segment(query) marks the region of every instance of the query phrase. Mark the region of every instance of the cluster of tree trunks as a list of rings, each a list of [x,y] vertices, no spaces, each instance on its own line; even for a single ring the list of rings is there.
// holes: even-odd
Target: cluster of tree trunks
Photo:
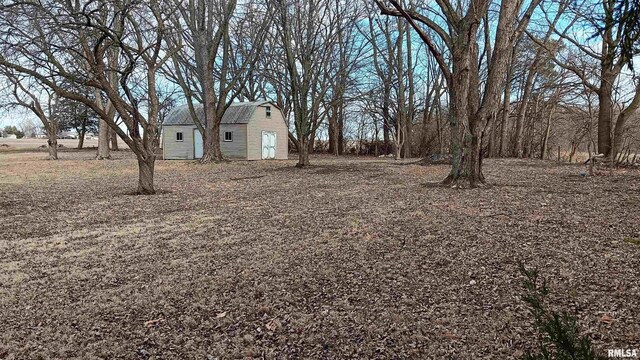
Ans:
[[[0,69],[13,88],[15,102],[37,115],[47,132],[51,159],[57,159],[58,114],[51,99],[62,98],[82,104],[99,118],[97,159],[109,159],[120,138],[139,160],[139,193],[154,194],[153,173],[162,115],[166,109],[160,84],[169,81],[180,88],[204,144],[203,163],[224,160],[219,135],[222,118],[234,99],[273,98],[290,122],[289,139],[298,151],[298,167],[308,166],[318,135],[327,126],[329,152],[337,156],[348,152],[347,131],[356,131],[361,138],[372,135],[376,154],[392,154],[397,158],[407,158],[434,150],[453,153],[453,165],[443,184],[474,187],[485,183],[481,162],[485,156],[550,157],[555,114],[564,110],[557,104],[571,82],[564,77],[570,72],[590,94],[597,94],[597,151],[614,160],[629,152],[627,124],[640,107],[640,85],[623,106],[616,96],[623,67],[629,66],[635,50],[624,48],[640,39],[637,23],[620,15],[621,8],[630,9],[630,1],[602,1],[593,14],[566,0],[556,2],[544,11],[549,25],[536,33],[526,32],[531,16],[543,0],[493,2],[486,0],[459,2],[445,0],[423,3],[375,0],[363,8],[356,4],[323,0],[268,0],[264,2],[154,0],[129,4],[108,0],[82,5],[67,1],[55,0],[46,3],[9,1],[0,5],[0,25],[15,36],[0,38]],[[602,24],[595,33],[602,44],[600,50],[578,40],[569,31],[574,24]],[[571,138],[570,159],[592,129],[580,127]],[[568,61],[560,56],[565,45],[580,53],[584,61]],[[46,18],[56,19],[56,27],[44,27],[39,23]],[[77,127],[82,148],[86,127]],[[496,4],[497,18],[491,16],[491,4]],[[366,65],[370,79],[360,79]],[[361,22],[364,11],[369,11],[369,21]],[[423,99],[419,96],[421,84],[426,84]],[[555,80],[562,83],[554,88],[546,86]],[[596,75],[588,65],[597,62]],[[202,119],[195,110],[202,103]],[[376,7],[384,16],[373,16]],[[40,103],[48,97],[50,104]]]
[[[454,159],[449,175],[442,182],[447,185],[478,187],[486,182],[482,170],[482,155],[484,132],[491,116],[496,113],[500,102],[500,95],[503,91],[510,56],[513,48],[524,32],[531,16],[540,1],[531,1],[520,18],[522,4],[515,2],[501,2],[493,49],[485,64],[488,72],[484,87],[480,86],[479,63],[484,60],[479,55],[479,46],[476,41],[480,25],[488,13],[490,1],[485,0],[472,1],[464,14],[447,0],[438,2],[439,10],[446,20],[448,28],[441,27],[429,18],[414,11],[408,10],[395,0],[389,0],[392,9],[380,2],[377,2],[383,14],[405,18],[410,25],[418,34],[436,60],[446,80],[449,91],[449,122],[451,130],[451,151]],[[430,32],[425,31],[418,23],[431,29],[446,46],[451,62],[445,61],[445,55],[435,43]]]

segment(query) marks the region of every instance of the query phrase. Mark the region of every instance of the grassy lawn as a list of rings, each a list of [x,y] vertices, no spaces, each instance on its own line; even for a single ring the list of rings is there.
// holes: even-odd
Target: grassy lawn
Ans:
[[[572,313],[600,351],[612,348],[640,348],[640,245],[635,240],[640,239],[640,172],[623,170],[608,176],[580,177],[583,166],[519,160],[485,160],[485,175],[492,186],[486,189],[462,190],[430,186],[447,174],[448,166],[422,166],[394,160],[317,157],[310,169],[294,169],[295,161],[237,162],[204,166],[184,161],[157,161],[156,183],[158,196],[130,196],[137,183],[137,166],[130,152],[117,152],[113,161],[93,161],[94,152],[65,150],[58,161],[46,161],[44,152],[0,151],[0,358],[19,359],[201,359],[254,357],[269,358],[355,358],[512,359],[535,346],[537,340],[528,311],[520,297],[523,292],[516,261],[539,268],[548,279],[553,305]]]

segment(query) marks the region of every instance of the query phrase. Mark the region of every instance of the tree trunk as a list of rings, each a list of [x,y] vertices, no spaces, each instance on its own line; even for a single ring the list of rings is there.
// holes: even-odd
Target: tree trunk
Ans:
[[[626,117],[621,114],[618,118],[616,122],[616,126],[614,130],[613,143],[611,154],[611,158],[615,159],[620,153],[622,148],[623,148],[622,144],[624,132],[626,127],[625,125],[626,121]]]
[[[139,175],[139,179],[138,184],[137,193],[143,195],[150,195],[155,194],[154,183],[154,176],[155,154],[146,154],[146,157],[138,156]]]
[[[489,134],[488,157],[496,157],[497,149],[497,143],[498,143],[497,139],[498,130],[497,113],[493,113],[490,118]]]
[[[453,62],[454,69],[452,85],[450,91],[450,106],[451,150],[453,156],[452,165],[449,175],[442,181],[443,185],[451,186],[476,187],[485,184],[481,166],[481,141],[477,127],[473,126],[469,114],[470,82],[470,72],[461,70],[468,67],[470,54],[454,56]]]
[[[328,133],[329,137],[328,152],[336,156],[342,155],[344,152],[344,138],[343,133],[344,123],[343,119],[344,111],[344,102],[341,100],[334,100],[334,104],[331,105],[332,109],[332,113],[328,120],[329,126]]]
[[[412,127],[414,115],[415,91],[413,67],[413,59],[411,35],[409,26],[407,28],[406,41],[407,71],[408,103],[403,123],[404,127],[404,140],[403,144],[404,148],[404,158],[412,158]]]
[[[221,105],[221,101],[216,101],[216,97],[214,91],[216,85],[213,76],[213,64],[204,59],[202,64],[206,64],[205,69],[205,74],[203,83],[204,91],[204,113],[205,117],[204,121],[203,148],[203,155],[199,162],[202,164],[212,162],[219,162],[224,160],[220,145],[220,126],[222,115],[217,113],[217,107]],[[203,52],[202,56],[206,56]]]
[[[523,95],[518,110],[516,117],[516,127],[512,144],[513,144],[511,154],[513,157],[522,158],[524,150],[523,140],[523,133],[528,104],[533,85],[533,81],[537,70],[532,65],[530,68],[526,78]]]
[[[296,167],[301,168],[306,167],[310,165],[309,158],[308,147],[309,149],[309,142],[305,140],[303,136],[298,140],[299,142],[298,151],[299,159],[297,165],[296,163]]]
[[[78,133],[78,142],[77,149],[83,149],[85,136],[86,135],[86,131],[80,130]]]
[[[384,155],[388,155],[391,151],[390,130],[390,115],[389,102],[390,94],[387,90],[387,88],[385,85],[385,95],[384,93],[385,98],[383,104],[382,114],[383,120],[383,151]]]
[[[538,114],[540,102],[540,94],[536,94],[536,96],[533,100],[532,116],[525,119],[527,121],[522,125],[524,125],[522,142],[520,150],[520,157],[525,158],[531,158],[535,132],[535,126],[537,118],[536,114]]]
[[[572,142],[570,146],[570,151],[568,160],[571,164],[573,161],[573,159],[578,148],[579,143]],[[589,158],[591,158],[590,149],[590,145],[588,148],[589,156]]]
[[[338,117],[338,127],[337,131],[338,139],[338,153],[339,155],[343,155],[345,150],[344,133],[344,107],[341,107],[339,119]]]
[[[439,150],[439,154],[444,154],[444,147],[442,129],[441,121],[440,100],[440,96],[438,92],[436,99],[436,103],[435,114],[437,131],[438,141]]]
[[[603,154],[608,158],[611,154],[611,128],[613,111],[612,88],[614,79],[611,78],[611,76],[605,75],[602,79],[600,88],[598,92],[599,105],[598,116],[598,153]]]
[[[500,130],[499,141],[498,152],[499,157],[504,157],[505,155],[506,144],[507,132],[508,121],[505,121],[504,117],[500,124]]]
[[[506,138],[506,133],[507,125],[509,121],[510,110],[512,84],[513,76],[515,68],[514,64],[515,48],[512,52],[510,60],[510,64],[505,85],[502,113],[501,124],[500,129],[500,133],[499,156],[505,156]]]
[[[557,162],[560,163],[561,161],[561,148],[562,147],[558,146],[557,151]]]
[[[339,149],[338,128],[338,122],[337,105],[333,104],[333,111],[332,115],[328,118],[329,126],[329,143],[328,152],[338,157],[339,153]]]
[[[312,134],[309,139],[307,143],[308,144],[307,149],[308,154],[310,154],[314,153],[315,149],[315,136],[316,135]]]
[[[84,115],[85,117],[79,129],[76,129],[79,136],[78,142],[77,149],[83,149],[85,136],[86,134],[87,111],[86,110]]]
[[[404,127],[403,136],[404,136],[403,147],[403,158],[410,158],[413,156],[412,143],[411,133],[412,127],[411,115],[409,113],[405,118],[403,123]]]
[[[116,151],[120,150],[119,149],[118,142],[118,136],[115,130],[114,129],[110,129],[110,136],[111,150]]]
[[[108,125],[104,120],[100,119],[99,123],[98,144],[97,156],[96,158],[97,160],[110,159],[109,138],[110,129]]]
[[[448,185],[474,188],[484,185],[485,179],[482,170],[482,132],[488,121],[488,116],[497,109],[499,105],[500,93],[494,82],[491,88],[487,87],[484,92],[495,91],[495,110],[483,113],[481,109],[480,78],[478,68],[478,45],[472,42],[465,48],[461,48],[461,54],[453,57],[454,72],[451,92],[452,136],[453,158],[451,172],[443,182],[444,185]]]
[[[613,140],[612,157],[615,158],[619,153],[624,146],[621,146],[624,132],[626,128],[626,123],[629,118],[635,114],[640,107],[640,84],[638,84],[634,97],[627,107],[618,115],[615,126]]]
[[[201,159],[200,158],[200,163],[217,162],[225,161],[220,148],[220,126],[218,121],[212,120],[211,124],[207,124],[203,138],[203,155]]]
[[[531,150],[533,142],[534,130],[533,132],[535,121],[534,117],[528,120],[530,121],[529,122],[525,130],[524,140],[522,145],[523,145],[521,152],[521,157],[523,158],[527,158],[527,159],[531,157]]]
[[[553,109],[551,109],[548,118],[547,117],[546,127],[541,146],[541,152],[540,159],[544,161],[547,157],[548,151],[548,141],[550,133],[551,125],[551,118],[553,113]]]
[[[453,162],[451,170],[449,174],[443,181],[443,185],[449,185],[465,187],[476,187],[484,185],[485,179],[482,170],[481,147],[481,140],[479,135],[467,133],[463,135],[462,141],[459,141],[459,134],[465,130],[457,127],[453,129],[458,135],[454,140],[452,135],[453,157]]]
[[[404,127],[398,123],[396,133],[396,142],[394,159],[399,161],[402,157],[403,149]]]
[[[47,142],[48,144],[49,160],[57,160],[58,158],[57,149],[58,151],[57,136],[57,128],[55,120],[50,120],[47,129],[48,140]]]

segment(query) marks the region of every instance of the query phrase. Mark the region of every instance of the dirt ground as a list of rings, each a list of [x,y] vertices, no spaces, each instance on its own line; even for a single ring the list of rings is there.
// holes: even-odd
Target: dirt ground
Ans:
[[[622,170],[612,176],[580,177],[581,166],[538,161],[486,160],[486,176],[492,187],[472,190],[448,189],[429,185],[445,176],[448,166],[420,166],[379,159],[352,159],[312,158],[313,167],[302,170],[293,167],[295,161],[237,162],[202,166],[188,161],[157,161],[156,183],[160,193],[154,196],[128,196],[136,187],[137,167],[129,152],[116,152],[114,161],[94,161],[94,151],[61,151],[60,161],[46,161],[44,152],[0,151],[0,359],[202,359],[259,358],[514,359],[537,343],[525,303],[516,261],[539,268],[549,281],[552,304],[577,316],[581,327],[603,354],[609,348],[640,349],[640,173]]]

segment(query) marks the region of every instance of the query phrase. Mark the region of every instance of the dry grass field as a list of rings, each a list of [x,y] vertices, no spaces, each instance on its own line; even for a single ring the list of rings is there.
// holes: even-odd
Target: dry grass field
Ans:
[[[614,348],[640,349],[640,173],[621,170],[612,175],[580,177],[581,166],[538,161],[486,160],[486,175],[492,186],[486,189],[460,190],[430,186],[446,174],[447,166],[428,167],[385,160],[312,158],[313,167],[301,170],[294,168],[295,161],[237,162],[202,166],[188,161],[157,161],[157,196],[129,196],[136,186],[137,168],[130,152],[116,152],[112,161],[94,161],[94,151],[61,151],[59,161],[46,161],[44,152],[0,150],[0,359],[221,359],[246,358],[515,359],[536,345],[537,337],[524,301],[517,261],[536,267],[548,278],[553,306],[574,314],[599,351]]]
[[[0,138],[0,147],[7,144],[7,147],[2,147],[6,150],[10,149],[13,150],[23,150],[30,151],[41,146],[47,146],[47,139],[40,139],[30,138],[16,139]],[[74,139],[58,139],[58,144],[65,148],[76,148],[78,144],[78,140]],[[98,141],[96,137],[95,139],[86,139],[84,142],[84,147],[89,148],[98,146]],[[122,143],[122,146],[127,146],[121,140],[118,144]],[[46,152],[46,149],[42,150]]]

